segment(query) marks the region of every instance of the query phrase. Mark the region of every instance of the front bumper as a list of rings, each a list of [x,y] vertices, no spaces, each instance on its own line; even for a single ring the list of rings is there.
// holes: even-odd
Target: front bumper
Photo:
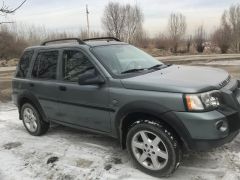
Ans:
[[[191,148],[189,149],[200,151],[202,151],[217,147],[218,147],[225,144],[230,142],[238,135],[239,131],[239,130],[236,131],[230,134],[224,138],[213,140],[205,140],[207,139],[201,140],[197,139],[193,140],[191,144]]]
[[[232,80],[228,85],[221,89],[223,95],[224,105],[216,110],[208,112],[196,112],[198,113],[190,112],[175,112],[175,116],[182,122],[184,126],[187,131],[188,137],[183,139],[188,149],[195,150],[205,150],[219,146],[231,141],[236,137],[239,132],[240,126],[240,82],[235,80],[236,81]],[[218,129],[215,124],[220,121],[227,122],[228,126],[227,130],[223,132]]]
[[[200,113],[180,112],[175,112],[175,114],[184,125],[188,132],[189,136],[186,140],[185,138],[188,149],[195,150],[205,150],[219,146],[224,144],[230,141],[238,134],[240,127],[240,119],[239,112],[226,107],[223,107],[218,110],[207,112]],[[224,121],[228,123],[228,129],[223,132],[217,129],[216,124],[219,121]]]

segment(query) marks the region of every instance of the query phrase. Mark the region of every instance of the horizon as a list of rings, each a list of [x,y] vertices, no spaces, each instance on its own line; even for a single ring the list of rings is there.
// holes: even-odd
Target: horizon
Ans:
[[[6,17],[1,17],[1,21],[5,20],[9,21],[13,21],[17,23],[23,23],[28,25],[43,26],[47,29],[54,31],[62,32],[62,31],[74,33],[82,29],[86,29],[87,25],[86,18],[86,4],[88,4],[90,27],[90,31],[104,32],[102,27],[101,20],[105,6],[111,1],[107,0],[102,1],[94,0],[86,1],[70,0],[66,1],[62,0],[57,1],[37,0],[29,0],[14,14]],[[226,0],[213,1],[201,0],[194,1],[188,0],[184,0],[180,2],[175,0],[170,1],[164,0],[156,1],[158,0],[129,0],[131,1],[123,0],[121,1],[113,0],[110,2],[118,2],[122,4],[138,4],[140,7],[144,15],[143,27],[150,37],[154,36],[161,33],[167,33],[168,19],[171,13],[178,12],[176,13],[181,13],[186,16],[187,28],[187,34],[194,34],[197,27],[203,25],[207,33],[211,33],[219,26],[222,13],[232,5],[237,4],[238,0],[229,0],[227,3]],[[22,0],[9,0],[4,3],[14,9]]]

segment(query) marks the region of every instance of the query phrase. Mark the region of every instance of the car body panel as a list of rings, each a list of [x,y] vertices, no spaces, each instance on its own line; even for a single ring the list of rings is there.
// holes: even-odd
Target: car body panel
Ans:
[[[123,79],[122,82],[125,88],[139,90],[165,92],[192,93],[205,92],[207,91],[219,89],[221,88],[220,84],[228,78],[229,74],[223,70],[218,69],[214,68],[204,67],[184,66],[174,65],[154,72],[131,78]],[[213,75],[214,72],[214,77]]]

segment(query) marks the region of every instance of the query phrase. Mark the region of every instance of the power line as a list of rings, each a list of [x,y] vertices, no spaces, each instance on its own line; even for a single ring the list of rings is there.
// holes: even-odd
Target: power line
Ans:
[[[5,24],[11,24],[15,22],[0,22],[0,25]]]

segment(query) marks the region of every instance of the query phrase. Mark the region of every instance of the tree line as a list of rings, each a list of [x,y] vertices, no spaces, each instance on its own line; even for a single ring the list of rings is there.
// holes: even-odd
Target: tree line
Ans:
[[[168,19],[168,24],[166,28],[168,33],[160,33],[154,37],[151,38],[143,26],[144,20],[144,13],[139,5],[123,4],[116,2],[109,2],[105,7],[101,20],[104,32],[97,32],[91,31],[89,34],[86,29],[82,29],[75,33],[69,32],[50,31],[44,27],[17,23],[9,24],[2,24],[0,23],[0,59],[7,59],[17,57],[19,56],[24,48],[31,45],[37,45],[45,39],[50,39],[72,37],[79,37],[83,39],[91,37],[109,36],[113,36],[131,44],[133,44],[141,48],[154,48],[169,52],[173,54],[184,53],[191,53],[194,51],[197,53],[201,53],[210,48],[214,49],[218,48],[221,53],[236,52],[240,52],[240,4],[233,5],[224,11],[221,18],[221,22],[216,30],[211,33],[206,32],[203,25],[199,25],[191,35],[186,33],[187,28],[186,17],[181,13],[171,13]],[[21,7],[27,0],[24,0],[20,5],[12,9],[4,5],[0,9],[0,15],[11,13],[13,13]]]
[[[122,5],[117,2],[110,2],[105,8],[104,13],[102,19],[102,23],[105,30],[109,35],[115,36],[121,39],[130,43],[136,44],[142,47],[146,47],[150,43],[154,43],[156,47],[162,49],[169,50],[173,53],[184,52],[189,52],[191,46],[194,46],[197,52],[200,53],[204,52],[205,47],[209,45],[219,47],[222,53],[227,53],[230,49],[232,53],[233,52],[240,52],[240,4],[233,5],[228,9],[224,11],[221,18],[221,22],[216,30],[212,34],[208,34],[205,30],[203,24],[198,27],[193,35],[186,35],[186,31],[187,27],[186,18],[182,13],[171,13],[168,20],[168,25],[167,29],[169,33],[165,34],[162,33],[158,36],[153,38],[149,38],[146,32],[144,31],[143,26],[144,15],[141,9],[138,5]],[[186,48],[182,48],[184,43]],[[178,49],[181,45],[181,50]]]

